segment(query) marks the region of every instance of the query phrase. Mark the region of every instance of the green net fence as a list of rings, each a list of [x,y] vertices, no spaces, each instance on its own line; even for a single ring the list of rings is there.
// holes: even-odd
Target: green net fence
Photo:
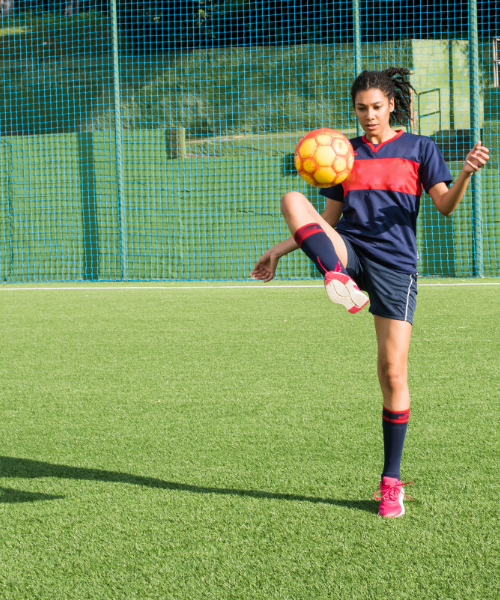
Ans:
[[[435,139],[455,177],[460,172],[465,155],[477,138],[484,141],[493,157],[451,218],[442,217],[424,194],[418,224],[419,272],[425,276],[500,276],[500,212],[497,196],[500,185],[499,16],[497,6],[487,2],[361,1],[320,2],[315,0],[258,1],[252,0],[95,1],[39,2],[4,0],[0,7],[0,131],[0,279],[5,282],[103,280],[185,280],[246,279],[261,252],[289,235],[279,211],[279,200],[285,191],[300,190],[321,210],[324,199],[296,175],[291,158],[298,139],[309,130],[327,125],[353,138],[357,132],[349,98],[350,83],[360,70],[403,66],[412,70],[414,120],[406,129]],[[282,258],[277,277],[289,279],[318,277],[313,267],[299,251]]]

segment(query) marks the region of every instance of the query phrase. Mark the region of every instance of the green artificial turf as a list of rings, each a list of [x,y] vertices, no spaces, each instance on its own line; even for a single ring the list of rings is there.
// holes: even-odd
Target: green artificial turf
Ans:
[[[441,286],[420,287],[410,358],[409,374],[413,405],[401,473],[413,502],[406,501],[407,513],[402,519],[381,520],[372,496],[378,485],[382,462],[381,399],[375,372],[375,339],[371,315],[366,311],[354,316],[330,304],[320,288],[212,289],[105,290],[101,289],[9,291],[0,288],[1,328],[0,598],[11,599],[308,599],[490,599],[500,597],[499,491],[500,286]]]

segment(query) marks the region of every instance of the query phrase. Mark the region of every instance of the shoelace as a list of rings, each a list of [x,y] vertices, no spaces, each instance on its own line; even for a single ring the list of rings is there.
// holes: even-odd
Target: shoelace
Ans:
[[[400,483],[393,485],[388,485],[382,486],[382,489],[374,493],[373,497],[378,500],[387,499],[391,501],[396,501],[399,497],[402,486],[409,485],[414,482],[408,482],[406,483]],[[413,501],[413,499],[403,493],[403,496],[408,499]],[[380,496],[376,495],[380,494]]]

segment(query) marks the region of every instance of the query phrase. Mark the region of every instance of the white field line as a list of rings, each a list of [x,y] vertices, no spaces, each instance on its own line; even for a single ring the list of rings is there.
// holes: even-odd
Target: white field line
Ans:
[[[280,289],[300,288],[304,289],[323,288],[322,284],[318,285],[314,284],[310,285],[240,285],[218,286],[205,286],[201,285],[195,286],[118,286],[72,287],[40,287],[30,288],[26,287],[12,288],[4,287],[0,285],[0,291],[54,291],[83,290],[87,291],[114,290],[183,290],[230,289],[253,289],[258,290],[274,288],[275,289]],[[457,283],[420,283],[417,287],[435,287],[444,288],[452,286],[491,286],[500,285],[500,282],[479,282]]]

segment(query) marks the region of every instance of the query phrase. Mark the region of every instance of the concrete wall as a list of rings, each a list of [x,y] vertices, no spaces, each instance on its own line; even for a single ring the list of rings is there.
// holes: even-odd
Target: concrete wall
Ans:
[[[412,82],[418,93],[414,108],[418,111],[418,132],[422,135],[431,135],[440,130],[457,129],[469,129],[470,122],[468,44],[465,40],[412,40],[412,55],[413,69]]]

